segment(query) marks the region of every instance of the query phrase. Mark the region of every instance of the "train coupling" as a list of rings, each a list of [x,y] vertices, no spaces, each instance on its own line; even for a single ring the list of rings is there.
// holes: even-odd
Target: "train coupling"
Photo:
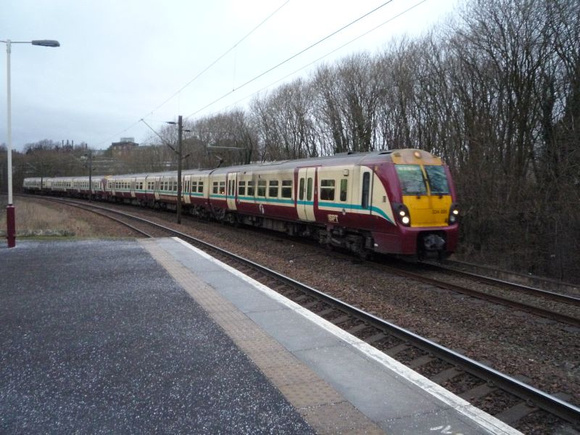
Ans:
[[[445,239],[437,234],[432,233],[426,235],[422,237],[424,250],[428,252],[431,251],[431,252],[436,251],[440,251],[444,250],[445,246]]]

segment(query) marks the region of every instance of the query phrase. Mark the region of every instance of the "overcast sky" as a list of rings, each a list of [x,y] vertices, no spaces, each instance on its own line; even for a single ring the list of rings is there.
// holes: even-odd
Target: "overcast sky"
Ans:
[[[132,137],[140,143],[153,134],[140,118],[156,130],[181,115],[191,120],[247,104],[255,95],[301,76],[308,76],[322,62],[332,62],[356,52],[367,51],[374,53],[386,47],[393,38],[406,34],[414,38],[455,12],[458,0],[230,0],[3,0],[0,15],[0,40],[27,41],[38,39],[54,39],[60,41],[61,48],[38,47],[27,44],[12,44],[11,64],[13,149],[22,150],[25,144],[42,140],[85,142],[92,148],[103,149],[123,137]],[[0,43],[0,143],[6,143],[6,45]],[[376,8],[375,12],[268,73],[264,73]]]

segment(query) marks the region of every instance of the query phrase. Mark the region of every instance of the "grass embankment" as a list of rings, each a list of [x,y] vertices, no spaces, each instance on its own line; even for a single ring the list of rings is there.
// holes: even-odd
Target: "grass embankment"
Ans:
[[[74,210],[68,210],[57,204],[44,203],[20,198],[15,198],[14,202],[16,219],[16,232],[17,237],[33,237],[37,238],[52,237],[93,237],[97,236],[94,232],[90,223],[88,222]],[[0,212],[0,236],[6,236],[6,198],[2,198],[2,209]]]

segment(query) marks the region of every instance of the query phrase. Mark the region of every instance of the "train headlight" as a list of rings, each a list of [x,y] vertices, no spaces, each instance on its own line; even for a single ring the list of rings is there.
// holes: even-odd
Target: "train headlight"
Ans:
[[[409,212],[407,207],[403,204],[397,203],[393,203],[392,205],[393,209],[396,213],[399,221],[402,225],[406,226],[410,226],[411,222]]]
[[[450,225],[453,224],[457,223],[459,218],[459,210],[457,205],[455,204],[453,204],[450,210],[448,221]]]

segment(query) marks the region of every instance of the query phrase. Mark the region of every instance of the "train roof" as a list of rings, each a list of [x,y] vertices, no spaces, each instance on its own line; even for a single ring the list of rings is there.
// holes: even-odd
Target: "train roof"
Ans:
[[[189,169],[181,171],[183,175],[218,174],[223,174],[235,171],[242,172],[262,171],[271,168],[275,170],[292,170],[299,167],[318,166],[324,164],[337,165],[351,165],[372,164],[388,162],[411,164],[420,161],[424,164],[442,164],[441,159],[426,151],[415,149],[396,149],[364,153],[346,153],[329,156],[307,158],[294,160],[288,160],[256,163],[244,165],[229,166],[211,169]],[[111,175],[93,175],[92,179],[109,179],[113,180],[144,177],[150,178],[157,177],[176,177],[177,170],[160,172]],[[88,176],[69,176],[65,177],[45,177],[54,180],[71,180],[88,179]]]
[[[276,170],[285,169],[291,170],[299,167],[318,166],[324,164],[334,165],[338,166],[343,165],[356,165],[382,163],[386,162],[405,163],[416,163],[420,160],[423,164],[441,164],[441,159],[432,155],[431,153],[417,149],[397,149],[363,153],[346,153],[329,156],[317,157],[291,160],[267,162],[219,168],[213,171],[214,174],[225,173],[235,171],[240,171],[251,172],[255,170],[263,170],[271,167]]]

